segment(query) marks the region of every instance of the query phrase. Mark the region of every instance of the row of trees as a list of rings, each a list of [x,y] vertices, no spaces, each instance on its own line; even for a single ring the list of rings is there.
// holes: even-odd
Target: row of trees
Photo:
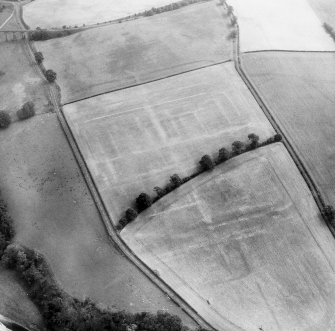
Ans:
[[[248,135],[248,142],[244,143],[240,141],[234,141],[232,144],[231,151],[225,148],[220,149],[217,156],[214,160],[207,154],[201,157],[198,168],[192,175],[182,178],[177,174],[172,175],[167,185],[163,188],[157,186],[154,189],[156,195],[153,199],[149,194],[142,192],[135,200],[135,204],[134,208],[129,208],[125,211],[124,215],[118,222],[116,228],[120,231],[128,224],[137,218],[138,214],[142,212],[164,196],[205,171],[209,171],[213,170],[215,166],[220,164],[238,155],[275,142],[279,142],[283,139],[279,133],[261,143],[259,141],[260,139],[258,135],[252,133]]]
[[[19,120],[24,120],[29,118],[35,115],[35,106],[33,102],[29,101],[28,100],[16,113]],[[0,111],[0,129],[5,129],[9,127],[12,121],[10,114],[6,111]]]
[[[49,30],[38,28],[36,30],[32,31],[29,32],[29,40],[36,41],[43,41],[51,39],[65,37],[80,31],[79,29],[73,29],[53,30]]]
[[[13,221],[9,215],[6,205],[0,195],[0,255],[1,265],[16,272],[19,277],[24,283],[29,296],[38,308],[42,315],[46,329],[50,331],[108,331],[186,331],[190,329],[183,326],[180,318],[165,312],[160,311],[154,314],[144,312],[136,314],[131,314],[123,311],[119,312],[97,307],[93,302],[88,299],[84,300],[79,300],[69,295],[60,289],[51,272],[43,256],[34,250],[12,243],[14,236],[13,225]]]
[[[180,9],[178,8],[184,7],[191,4],[202,2],[210,1],[212,0],[182,0],[177,2],[171,3],[171,4],[156,8],[154,6],[152,9],[144,11],[143,13],[137,14],[137,16],[151,16],[165,12]]]
[[[42,52],[36,52],[34,53],[35,61],[36,61],[38,65],[40,65],[45,76],[48,81],[48,82],[52,83],[56,80],[57,76],[56,72],[50,69],[46,70],[43,69],[45,68],[41,66],[44,60],[44,57]]]

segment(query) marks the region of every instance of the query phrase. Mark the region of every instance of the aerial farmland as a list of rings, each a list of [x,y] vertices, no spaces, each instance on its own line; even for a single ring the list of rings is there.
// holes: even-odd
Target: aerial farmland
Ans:
[[[272,145],[232,160],[214,170],[210,175],[204,175],[178,189],[177,193],[163,198],[122,231],[121,235],[131,248],[153,268],[199,311],[204,311],[211,323],[218,330],[257,330],[260,326],[265,330],[305,330],[309,327],[315,331],[327,329],[333,316],[332,309],[335,299],[332,291],[324,292],[323,284],[335,285],[335,260],[332,253],[335,248],[334,239],[326,226],[320,222],[316,206],[307,187],[286,150],[280,145]]]
[[[274,131],[255,101],[234,70],[232,63],[226,63],[151,83],[100,96],[64,106],[65,115],[108,208],[112,221],[116,223],[123,212],[142,191],[154,195],[153,187],[164,185],[175,172],[181,176],[188,176],[194,171],[200,158],[204,154],[216,155],[221,147],[229,147],[234,140],[246,140],[249,133],[256,132],[264,139],[273,135]]]
[[[252,1],[240,0],[231,0],[230,4],[234,7],[236,16],[239,18],[241,51],[278,50],[326,51],[335,51],[335,44],[327,36],[324,32],[320,21],[317,15],[309,4],[307,0],[283,0],[279,1],[259,0]]]
[[[57,71],[59,84],[62,90],[62,100],[64,104],[106,92],[159,79],[231,59],[232,55],[232,43],[228,37],[232,29],[222,7],[216,7],[215,2],[211,1],[185,7],[173,12],[167,12],[162,14],[103,27],[99,29],[90,29],[65,38],[50,40],[36,43],[36,47],[43,53],[46,59],[45,64]]]
[[[61,0],[63,1],[55,0],[35,0],[24,7],[24,19],[27,24],[33,28],[40,27],[47,28],[56,27],[60,27],[64,25],[71,25],[94,24],[117,19],[141,12],[152,8],[170,4],[172,0],[121,0],[97,0],[85,2],[78,0]],[[51,17],[49,13],[51,7],[54,13]]]
[[[30,331],[126,330],[134,331],[332,331],[335,327],[335,173],[333,169],[335,130],[335,5],[332,0],[179,0],[96,0],[90,1],[50,0],[0,1],[0,323],[10,320]]]
[[[335,112],[334,108],[335,94],[335,53],[289,53],[265,52],[267,53],[248,54],[243,56],[244,64],[247,72],[259,91],[273,111],[273,115],[277,118],[281,125],[301,155],[307,167],[327,199],[328,203],[335,203],[335,197],[334,186],[335,182],[333,145],[328,143],[335,137]]]

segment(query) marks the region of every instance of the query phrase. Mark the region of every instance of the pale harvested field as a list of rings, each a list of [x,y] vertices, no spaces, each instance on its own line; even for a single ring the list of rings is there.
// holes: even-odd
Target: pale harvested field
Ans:
[[[220,147],[229,147],[234,140],[246,140],[248,133],[255,132],[265,139],[274,133],[272,128],[248,90],[237,74],[232,63],[228,63],[163,80],[81,101],[64,107],[64,112],[86,161],[106,204],[113,221],[117,222],[121,214],[134,200],[136,196],[142,192],[153,194],[153,187],[165,185],[174,172],[182,176],[189,175],[194,171],[202,155],[216,153]]]
[[[219,330],[269,330],[273,331],[288,330],[306,330],[321,331],[334,329],[335,279],[334,239],[319,214],[315,203],[303,179],[283,145],[276,144],[240,156],[215,169],[212,173],[204,174],[162,199],[121,232],[121,236],[140,258],[152,268],[204,317]]]
[[[315,50],[324,51],[335,50],[335,44],[324,32],[321,22],[309,4],[307,0],[282,0],[278,1],[270,0],[230,0],[229,2],[235,9],[235,13],[239,19],[241,42],[241,51],[247,51],[277,49],[300,50]]]
[[[322,23],[326,22],[331,25],[335,28],[335,1],[333,0],[308,0],[309,3],[316,13]]]
[[[32,101],[35,103],[36,113],[39,114],[50,111],[49,99],[46,84],[40,76],[36,72],[34,68],[35,64],[30,61],[26,55],[25,46],[23,42],[12,42],[8,43],[4,42],[0,42],[0,110],[8,111],[11,115],[13,120],[16,120],[16,112],[26,101]]]
[[[230,59],[232,55],[232,42],[226,38],[230,30],[227,17],[222,7],[216,6],[216,1],[193,5],[175,11],[123,23],[85,31],[63,38],[35,43],[37,47],[44,54],[46,66],[55,70],[58,75],[58,82],[62,90],[62,101],[65,103],[127,86],[149,81],[188,70]]]
[[[113,20],[150,9],[153,7],[163,6],[175,1],[169,0],[93,0],[89,1],[77,0],[36,0],[24,6],[24,20],[32,29],[38,26],[43,28],[52,27],[59,27],[65,25],[72,25],[93,24]],[[50,11],[52,11],[53,15],[50,15]]]
[[[335,153],[334,141],[335,135],[335,54],[291,53],[282,53],[270,52],[244,55],[243,57],[247,73],[265,101],[270,107],[275,117],[300,155],[304,163],[329,203],[335,204],[335,171],[334,167]]]
[[[42,324],[42,318],[40,315],[38,310],[30,300],[15,273],[4,269],[0,267],[0,314],[10,319],[27,327],[34,327],[41,328]]]
[[[9,129],[0,132],[0,153],[1,157],[0,168],[0,185],[4,198],[8,203],[10,212],[15,222],[16,234],[15,241],[37,250],[44,254],[61,286],[70,294],[80,298],[88,297],[94,301],[115,309],[125,309],[132,312],[145,311],[154,312],[159,309],[167,310],[182,317],[186,324],[193,325],[192,321],[139,271],[132,263],[127,260],[111,242],[63,133],[55,114],[46,114],[27,121],[13,124]]]

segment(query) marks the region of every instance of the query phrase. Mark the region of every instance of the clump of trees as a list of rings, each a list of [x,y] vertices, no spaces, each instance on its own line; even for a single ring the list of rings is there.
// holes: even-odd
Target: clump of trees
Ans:
[[[153,188],[156,193],[156,197],[152,198],[146,193],[141,193],[135,200],[135,210],[131,209],[136,217],[127,217],[127,210],[123,217],[118,222],[116,228],[121,231],[126,225],[135,220],[138,214],[142,212],[164,196],[200,174],[204,172],[213,170],[215,166],[227,161],[232,158],[248,151],[253,150],[259,147],[282,141],[282,136],[278,133],[261,143],[260,142],[260,137],[254,133],[248,134],[248,141],[244,143],[240,141],[233,141],[231,151],[223,147],[224,148],[219,149],[218,156],[214,160],[207,154],[201,157],[199,163],[199,167],[194,173],[187,177],[182,178],[177,174],[173,174],[170,178],[170,180],[166,186],[162,188],[157,186]]]
[[[42,53],[43,52],[35,52],[34,55],[35,61],[39,64],[40,64],[44,61],[44,57]]]
[[[8,112],[4,111],[0,111],[0,129],[4,129],[9,127],[11,123],[11,118]]]
[[[335,225],[335,210],[333,206],[327,205],[323,208],[322,213],[322,215],[327,222],[334,227]]]
[[[324,23],[323,26],[325,30],[331,37],[335,42],[335,32],[332,26],[326,23]]]
[[[33,102],[29,101],[22,106],[22,108],[17,111],[17,115],[20,120],[24,120],[34,116],[35,114],[35,106]]]
[[[53,70],[49,69],[45,71],[45,76],[47,80],[51,83],[52,83],[56,80],[57,76],[57,75]]]

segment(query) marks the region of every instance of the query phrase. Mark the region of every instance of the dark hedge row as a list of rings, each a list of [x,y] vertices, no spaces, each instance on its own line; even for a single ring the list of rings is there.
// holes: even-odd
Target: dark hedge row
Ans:
[[[128,224],[137,218],[138,214],[142,212],[164,196],[176,189],[180,186],[204,172],[212,170],[216,166],[236,156],[257,148],[274,143],[282,141],[282,135],[277,134],[260,143],[258,138],[260,137],[252,133],[248,135],[248,142],[244,143],[240,141],[236,141],[232,143],[231,151],[225,148],[221,148],[218,153],[217,157],[213,160],[209,155],[205,155],[200,159],[198,168],[194,173],[189,176],[181,179],[178,174],[173,174],[170,178],[170,182],[163,188],[158,187],[153,188],[156,193],[156,197],[152,198],[146,193],[142,193],[136,198],[134,208],[128,208],[125,212],[123,217],[119,221],[116,228],[120,231]]]

